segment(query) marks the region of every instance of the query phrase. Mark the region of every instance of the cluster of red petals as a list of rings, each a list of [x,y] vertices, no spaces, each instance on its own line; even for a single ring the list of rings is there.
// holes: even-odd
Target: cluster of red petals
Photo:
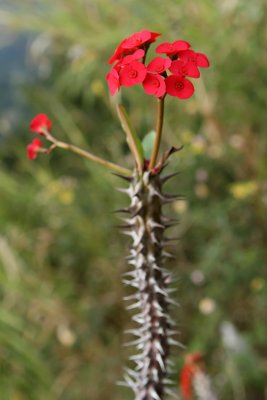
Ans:
[[[184,400],[191,400],[192,398],[192,380],[193,372],[190,366],[186,365],[182,368],[180,376],[181,388],[182,395]]]
[[[138,84],[142,84],[144,91],[149,95],[154,95],[160,99],[167,94],[177,97],[181,99],[186,99],[192,96],[194,92],[194,87],[192,83],[188,78],[200,78],[200,73],[199,68],[205,68],[209,67],[209,59],[202,53],[198,53],[193,50],[188,42],[181,40],[177,40],[171,43],[165,42],[158,45],[155,50],[157,54],[162,54],[165,56],[157,56],[150,61],[146,66],[144,62],[150,44],[157,40],[160,34],[146,30],[135,33],[121,42],[108,62],[111,64],[116,63],[106,77],[111,95],[113,96],[119,90],[121,86],[132,86]]]
[[[39,151],[42,146],[43,146],[41,140],[39,138],[35,138],[27,147],[27,151],[28,159],[31,160],[36,158]]]
[[[45,115],[47,114],[39,114],[35,117],[34,117],[30,124],[30,129],[34,132],[40,135],[45,136],[46,136],[47,132],[49,132],[52,128],[52,121]]]
[[[41,136],[47,136],[51,130],[52,128],[52,121],[48,118],[46,114],[39,114],[33,118],[29,126],[30,130],[37,134]],[[44,146],[39,138],[35,138],[27,147],[27,151],[28,159],[30,160],[35,159],[40,151],[45,151],[43,150],[39,150]]]
[[[126,55],[139,48],[147,46],[156,40],[159,35],[160,37],[160,34],[146,30],[142,30],[144,31],[137,32],[133,34],[127,38],[122,41],[117,48],[114,53],[109,60],[109,64],[113,64],[114,62],[119,60],[121,59]]]
[[[184,400],[192,400],[192,381],[195,374],[195,373],[203,368],[201,363],[203,362],[203,356],[201,353],[197,352],[186,355],[185,360],[185,364],[182,369],[180,375],[180,379],[181,393]]]

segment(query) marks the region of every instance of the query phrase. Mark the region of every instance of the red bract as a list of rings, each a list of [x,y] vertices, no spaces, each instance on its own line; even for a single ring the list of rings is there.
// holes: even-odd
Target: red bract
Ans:
[[[180,53],[179,54],[180,58],[185,61],[188,62],[190,62],[201,68],[205,68],[209,67],[209,61],[205,54],[201,53],[197,53],[192,50],[187,50]]]
[[[127,38],[122,41],[117,48],[114,53],[109,60],[109,64],[113,64],[114,62],[119,60],[133,51],[145,45],[145,44],[149,44],[155,41],[160,34],[155,32],[151,32],[147,30],[142,30],[144,31],[137,32],[133,34]]]
[[[198,78],[200,77],[200,73],[195,63],[189,62],[184,61],[186,60],[173,60],[169,69],[173,74],[182,76],[186,76],[194,78]]]
[[[156,57],[148,64],[147,69],[150,72],[155,72],[159,74],[164,72],[165,71],[171,66],[172,61],[168,58],[164,58],[160,56]]]
[[[156,53],[162,53],[171,56],[181,51],[187,50],[190,46],[191,45],[187,42],[182,40],[177,40],[172,43],[166,42],[163,43],[156,47]]]
[[[121,85],[128,86],[132,86],[143,82],[146,76],[147,72],[146,68],[143,64],[138,61],[132,61],[132,62],[128,64],[121,69],[119,73],[120,81]]]
[[[27,147],[27,151],[28,159],[31,160],[36,158],[40,148],[43,146],[41,140],[39,138],[35,138]]]
[[[119,90],[120,88],[119,75],[116,69],[114,67],[106,76],[106,77],[108,84],[110,92],[110,94],[113,96],[115,94],[116,90]]]
[[[182,368],[180,376],[180,382],[182,395],[184,400],[191,400],[192,396],[192,376],[193,374],[191,366],[186,365]]]
[[[145,53],[146,52],[142,49],[138,49],[132,54],[126,56],[120,61],[116,64],[116,68],[118,66],[122,66],[128,64],[133,61],[139,60],[144,57]]]
[[[160,34],[148,31],[149,30],[142,30],[144,31],[137,32],[131,35],[131,36],[124,40],[123,45],[122,43],[122,48],[127,49],[135,49],[141,46],[146,43],[151,43],[156,40],[156,39]]]
[[[158,97],[162,97],[166,92],[166,87],[165,82],[162,76],[155,74],[147,73],[147,74],[144,81],[143,82],[143,87],[146,93],[150,95],[154,95]]]
[[[178,97],[178,98],[182,99],[186,99],[192,96],[194,92],[194,87],[192,83],[187,79],[183,77],[176,75],[170,75],[172,76],[168,76],[165,80],[166,87],[166,91],[169,95]]]
[[[121,47],[123,43],[126,39],[125,40],[121,42],[119,46],[118,46],[113,54],[110,58],[108,62],[109,64],[113,64],[115,61],[120,60],[125,52],[125,49]],[[126,53],[127,55],[127,52]]]
[[[30,129],[34,132],[40,135],[45,136],[47,135],[48,131],[50,131],[52,127],[52,121],[44,114],[40,114],[33,118],[33,119],[30,124]]]

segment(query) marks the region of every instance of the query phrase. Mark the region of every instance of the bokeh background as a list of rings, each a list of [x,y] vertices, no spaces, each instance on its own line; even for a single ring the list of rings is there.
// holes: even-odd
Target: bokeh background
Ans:
[[[106,85],[107,60],[121,39],[143,28],[163,33],[163,40],[186,39],[195,49],[208,54],[212,68],[203,72],[194,96],[188,101],[167,98],[163,147],[184,144],[183,151],[174,156],[168,171],[177,170],[182,173],[169,184],[169,191],[185,194],[185,200],[173,204],[169,212],[181,220],[176,232],[181,238],[174,251],[178,258],[169,265],[177,277],[177,299],[182,306],[172,311],[181,332],[180,338],[187,350],[178,350],[173,356],[177,393],[179,372],[186,352],[199,351],[204,353],[208,371],[220,400],[266,400],[267,344],[267,217],[267,158],[266,154],[267,136],[267,4],[265,0],[163,0],[34,0],[1,0],[0,5],[0,167],[0,400],[131,400],[132,394],[114,383],[122,377],[123,367],[130,350],[122,347],[124,329],[129,327],[130,315],[124,311],[122,297],[126,291],[121,282],[128,242],[113,226],[119,221],[111,211],[127,204],[127,198],[114,190],[119,180],[102,168],[59,150],[50,156],[29,162],[26,158],[26,145],[33,139],[27,124],[36,113],[45,112],[52,118],[57,137],[90,149],[96,153],[130,168],[132,164]],[[155,99],[146,97],[139,86],[123,92],[123,100],[141,137],[154,127]]]

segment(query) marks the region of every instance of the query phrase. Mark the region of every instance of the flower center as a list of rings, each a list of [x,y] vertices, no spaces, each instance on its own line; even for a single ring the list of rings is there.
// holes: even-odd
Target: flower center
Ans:
[[[164,67],[161,63],[160,65],[157,65],[156,68],[156,72],[160,73],[164,71]]]
[[[155,79],[152,84],[153,84],[154,87],[157,88],[160,86],[160,82],[156,79]]]
[[[130,71],[129,72],[129,78],[132,78],[133,79],[137,77],[137,75],[138,75],[136,70],[132,70]]]
[[[179,91],[183,89],[184,88],[184,84],[180,81],[178,82],[176,82],[175,85],[175,89]]]
[[[192,57],[190,57],[189,56],[188,61],[196,65],[196,58]]]

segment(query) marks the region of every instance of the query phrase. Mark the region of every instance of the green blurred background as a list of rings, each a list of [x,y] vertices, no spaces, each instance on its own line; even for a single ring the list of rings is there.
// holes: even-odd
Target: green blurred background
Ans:
[[[1,400],[131,400],[131,392],[114,384],[120,379],[130,350],[121,346],[124,339],[123,329],[130,327],[130,315],[124,311],[122,296],[127,290],[122,286],[121,275],[126,269],[124,258],[127,254],[128,240],[121,236],[114,226],[119,221],[112,211],[127,204],[127,198],[113,190],[119,180],[101,168],[60,150],[50,156],[29,162],[26,158],[26,145],[34,138],[28,131],[28,123],[36,113],[45,112],[52,118],[56,137],[90,149],[97,154],[131,168],[131,160],[106,86],[107,60],[120,40],[135,31],[146,29],[163,33],[162,40],[186,39],[197,50],[206,53],[211,61],[211,69],[203,71],[202,80],[196,83],[196,94],[188,101],[167,98],[163,147],[184,144],[183,151],[174,156],[168,171],[178,170],[182,173],[169,184],[169,191],[183,193],[187,199],[176,203],[167,211],[182,220],[176,231],[181,238],[175,250],[178,259],[168,265],[177,277],[177,299],[182,306],[172,311],[181,332],[180,340],[188,347],[173,354],[176,386],[184,354],[188,351],[202,351],[205,355],[207,369],[221,400],[266,400],[267,344],[267,265],[267,222],[266,218],[267,198],[266,126],[267,122],[267,4],[265,0],[248,1],[244,0],[145,0],[37,0],[0,1],[0,80],[1,86],[0,149],[0,393]],[[124,90],[123,98],[141,138],[154,127],[155,98],[145,96],[141,87]]]

